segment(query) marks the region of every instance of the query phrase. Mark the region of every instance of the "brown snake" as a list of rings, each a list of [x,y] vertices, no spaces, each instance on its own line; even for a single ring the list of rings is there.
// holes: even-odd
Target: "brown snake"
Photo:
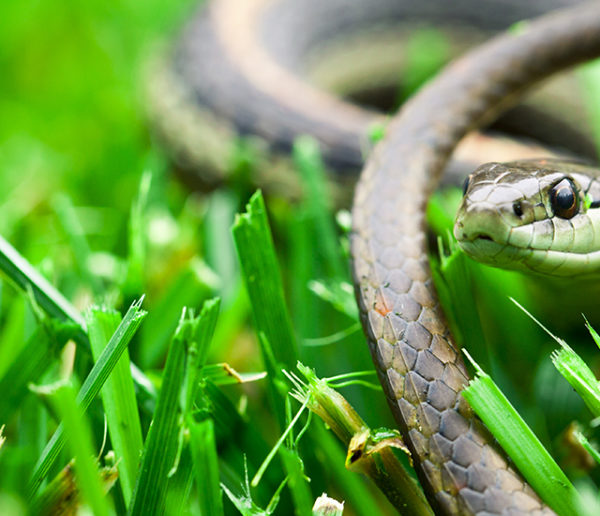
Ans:
[[[469,131],[492,120],[530,86],[554,72],[600,54],[600,6],[597,2],[529,24],[517,34],[500,36],[455,62],[404,107],[387,129],[387,135],[371,154],[355,192],[352,241],[353,270],[363,326],[389,403],[413,457],[419,477],[436,512],[446,514],[547,514],[551,513],[509,464],[460,394],[469,377],[448,329],[429,272],[424,211],[428,196],[433,191],[455,146]],[[318,137],[329,163],[341,162],[341,169],[356,166],[367,127],[377,115],[354,108],[291,79],[285,69],[265,60],[261,49],[251,37],[264,6],[278,2],[222,0],[214,3],[189,26],[176,52],[174,68],[179,81],[186,84],[200,111],[197,117],[205,125],[196,133],[189,103],[164,100],[173,82],[156,93],[159,130],[185,162],[195,158],[205,169],[222,168],[234,130],[258,135],[276,148],[288,148],[297,134],[308,132]],[[328,10],[343,4],[342,0],[279,1],[281,5]],[[378,0],[389,12],[421,3]],[[439,18],[452,13],[454,2],[441,3],[437,7],[449,10]],[[254,68],[243,52],[251,53],[262,65]],[[319,30],[307,27],[309,41]],[[372,12],[367,9],[358,14],[368,16]],[[276,84],[291,84],[289,90]],[[290,29],[283,23],[279,32]],[[528,4],[516,1],[512,7]]]
[[[428,265],[424,209],[428,197],[435,187],[448,157],[457,143],[468,131],[489,121],[527,87],[558,70],[600,54],[600,4],[593,4],[546,17],[529,25],[520,33],[498,37],[455,62],[406,105],[388,128],[386,139],[373,152],[362,174],[355,194],[352,244],[353,270],[363,325],[392,410],[415,460],[419,477],[435,507],[445,514],[535,514],[549,511],[496,449],[490,437],[461,396],[468,374],[447,327],[434,287]]]

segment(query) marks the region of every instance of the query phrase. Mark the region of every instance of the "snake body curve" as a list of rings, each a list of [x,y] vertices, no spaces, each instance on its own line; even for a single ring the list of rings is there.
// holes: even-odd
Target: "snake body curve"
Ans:
[[[510,466],[459,394],[469,378],[445,322],[428,269],[424,220],[424,205],[456,143],[470,130],[491,120],[526,87],[555,71],[600,53],[600,9],[598,5],[531,25],[520,34],[500,38],[455,63],[402,110],[388,128],[385,140],[375,149],[361,177],[355,195],[352,242],[353,270],[361,317],[386,395],[415,461],[417,472],[434,507],[443,514],[544,514],[551,513]],[[317,11],[312,20],[327,19],[322,10],[349,10],[348,16],[340,16],[340,29],[380,12],[389,20],[404,16],[409,7],[428,3],[379,0],[373,2],[379,7],[369,9],[364,2],[341,0],[247,0],[216,0],[189,24],[175,54],[173,73],[186,88],[161,106],[158,126],[177,153],[198,153],[199,162],[209,169],[222,168],[234,134],[253,132],[275,149],[288,149],[297,135],[308,133],[320,139],[326,160],[344,170],[360,164],[368,126],[380,116],[351,105],[295,79],[303,50],[280,45],[304,11]],[[515,18],[503,20],[504,24],[568,2],[499,2],[513,9],[531,4],[533,12],[512,11]],[[463,2],[439,2],[440,18],[456,12],[473,15],[473,6]],[[260,41],[255,37],[258,25],[269,27],[282,11],[289,17],[272,36],[267,30]],[[299,38],[307,47],[325,31],[318,23]],[[172,81],[158,91],[171,93]],[[273,48],[267,57],[261,45]]]
[[[402,50],[408,39],[421,27],[441,27],[457,53],[520,20],[533,17],[550,10],[574,4],[579,0],[551,0],[523,2],[519,0],[487,0],[483,5],[474,0],[417,2],[409,0],[220,0],[207,1],[190,19],[165,63],[161,61],[151,68],[146,84],[147,106],[152,125],[186,179],[194,185],[218,182],[226,176],[236,135],[250,135],[258,150],[268,157],[256,167],[257,181],[261,186],[288,193],[296,185],[285,159],[297,135],[310,134],[319,141],[322,153],[338,184],[353,184],[363,164],[365,151],[369,146],[368,132],[373,125],[384,120],[381,113],[361,107],[339,97],[338,91],[371,86],[365,80],[387,81],[388,86],[395,87],[404,61]],[[484,142],[479,137],[472,147],[480,150]],[[515,151],[514,159],[522,157],[522,147]],[[385,66],[374,66],[384,60]]]
[[[428,196],[436,185],[448,155],[465,132],[488,121],[525,89],[555,71],[600,54],[600,5],[592,4],[561,15],[552,15],[529,26],[520,34],[499,37],[457,61],[407,104],[388,129],[387,137],[374,151],[362,173],[355,195],[352,244],[353,269],[363,324],[390,404],[417,465],[417,471],[434,505],[444,514],[535,514],[549,511],[498,452],[481,424],[473,414],[460,394],[469,379],[466,370],[445,322],[432,281],[427,259],[424,209]]]

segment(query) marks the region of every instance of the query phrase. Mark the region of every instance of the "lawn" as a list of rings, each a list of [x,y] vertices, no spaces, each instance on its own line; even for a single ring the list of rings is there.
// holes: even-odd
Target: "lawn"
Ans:
[[[310,514],[314,501],[324,492],[346,504],[345,514],[394,514],[394,510],[375,484],[392,493],[381,476],[381,461],[401,464],[408,470],[394,478],[414,490],[409,460],[399,446],[392,419],[378,384],[358,321],[348,266],[349,211],[331,207],[318,150],[309,138],[297,141],[292,155],[306,193],[295,201],[258,192],[251,180],[254,164],[246,142],[240,141],[230,163],[235,181],[210,192],[193,192],[182,185],[145,118],[144,93],[148,61],[176,32],[195,2],[121,1],[54,2],[26,0],[3,4],[0,20],[0,189],[0,387],[0,437],[0,514],[67,513],[84,504],[96,514]],[[432,257],[438,287],[460,341],[494,379],[593,508],[599,477],[572,428],[576,420],[589,440],[595,437],[598,391],[594,376],[565,351],[558,364],[576,373],[579,396],[554,367],[550,354],[558,345],[507,297],[514,297],[548,325],[522,277],[473,264],[446,239],[460,193],[455,188],[437,195],[430,207],[430,221],[444,241]],[[346,469],[348,439],[363,425],[371,428],[365,459]],[[576,331],[568,340],[594,370],[599,357],[590,336]],[[407,496],[420,507],[418,490]]]

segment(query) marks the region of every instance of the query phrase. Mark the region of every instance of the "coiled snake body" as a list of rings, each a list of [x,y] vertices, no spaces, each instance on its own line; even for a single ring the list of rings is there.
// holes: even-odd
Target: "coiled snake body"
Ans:
[[[600,54],[600,4],[595,3],[533,22],[517,33],[501,36],[458,60],[413,98],[389,125],[385,139],[372,151],[355,191],[352,240],[353,272],[361,317],[380,379],[395,417],[412,454],[419,477],[433,506],[443,514],[551,514],[506,460],[460,394],[469,377],[447,327],[430,275],[427,257],[424,208],[456,143],[469,131],[490,121],[531,85],[558,70]],[[288,146],[296,133],[309,132],[320,138],[327,156],[353,162],[360,158],[360,138],[374,117],[305,88],[286,90],[279,81],[288,78],[282,68],[236,70],[231,62],[223,65],[207,56],[223,38],[224,12],[231,14],[231,25],[225,33],[238,40],[232,55],[246,47],[258,51],[246,38],[248,17],[255,22],[261,1],[248,2],[249,6],[227,10],[228,0],[212,4],[208,14],[191,25],[180,47],[176,65],[210,120],[226,114],[241,131],[255,130],[264,138],[275,140],[275,146]],[[222,82],[236,81],[244,87],[239,99],[233,100]],[[303,112],[310,103],[318,126]],[[211,76],[210,67],[225,70],[219,79]],[[219,121],[214,130],[223,131],[225,126]],[[394,2],[380,2],[392,10]],[[329,2],[307,2],[315,7]],[[335,124],[326,117],[335,112]]]

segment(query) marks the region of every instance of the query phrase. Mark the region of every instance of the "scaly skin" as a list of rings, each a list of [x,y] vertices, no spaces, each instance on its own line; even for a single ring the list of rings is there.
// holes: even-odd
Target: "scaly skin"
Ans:
[[[551,514],[507,461],[460,394],[468,380],[468,375],[445,321],[430,274],[426,250],[425,203],[435,187],[449,155],[466,132],[487,122],[515,100],[526,88],[556,71],[600,54],[600,3],[595,3],[556,15],[551,15],[531,24],[518,34],[510,34],[494,39],[451,65],[407,104],[389,126],[386,138],[376,148],[363,171],[355,194],[352,241],[353,271],[363,326],[391,408],[411,451],[418,474],[430,500],[439,512],[445,514]]]

